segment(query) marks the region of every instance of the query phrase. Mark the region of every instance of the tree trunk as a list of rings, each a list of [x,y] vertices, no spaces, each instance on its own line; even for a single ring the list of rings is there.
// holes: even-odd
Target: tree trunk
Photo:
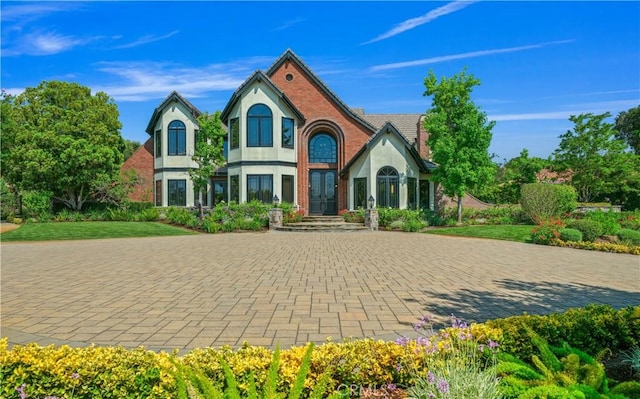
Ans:
[[[463,196],[459,195],[457,197],[457,210],[458,224],[462,224],[462,197]]]

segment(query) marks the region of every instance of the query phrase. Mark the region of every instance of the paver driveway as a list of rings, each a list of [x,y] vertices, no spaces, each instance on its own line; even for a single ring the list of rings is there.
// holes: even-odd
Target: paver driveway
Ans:
[[[282,347],[312,341],[321,342],[330,336],[336,341],[348,336],[392,339],[411,330],[411,324],[425,313],[446,317],[452,313],[470,322],[526,313],[548,313],[591,303],[603,303],[618,307],[640,304],[640,257],[500,241],[385,232],[329,233],[270,232],[127,239],[1,244],[1,335],[13,343],[37,342],[43,344],[144,346],[153,350],[184,350],[209,346],[250,344],[272,346],[279,342]]]

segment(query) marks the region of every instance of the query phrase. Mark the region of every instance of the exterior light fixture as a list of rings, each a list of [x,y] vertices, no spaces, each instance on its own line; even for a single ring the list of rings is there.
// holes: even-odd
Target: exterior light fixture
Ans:
[[[373,196],[371,194],[368,199],[368,209],[373,209],[375,205],[375,200]]]
[[[276,207],[280,204],[280,200],[278,196],[276,195],[274,195],[272,201],[274,206]]]

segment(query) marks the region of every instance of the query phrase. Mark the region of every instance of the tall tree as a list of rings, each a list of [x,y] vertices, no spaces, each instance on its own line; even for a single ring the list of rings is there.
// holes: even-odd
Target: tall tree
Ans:
[[[614,125],[605,121],[611,116],[609,112],[597,115],[590,113],[570,116],[569,120],[574,123],[574,128],[559,136],[561,140],[558,147],[553,154],[556,164],[556,168],[560,171],[571,171],[571,183],[578,193],[578,201],[587,202],[615,192],[622,186],[629,184],[626,178],[636,176],[638,172],[633,170],[637,162],[637,155],[625,152],[626,144],[623,140],[615,138]]]
[[[480,84],[479,80],[466,73],[466,69],[450,78],[442,77],[439,81],[432,70],[425,79],[426,96],[433,96],[431,109],[427,111],[424,126],[429,135],[427,143],[431,148],[433,161],[440,166],[434,172],[434,180],[441,184],[446,195],[457,198],[457,208],[458,222],[462,221],[462,198],[471,189],[481,189],[493,178],[494,168],[488,152],[492,137],[492,129],[495,122],[488,122],[485,114],[470,100],[473,87]]]
[[[189,174],[192,180],[194,186],[194,190],[199,193],[206,189],[211,177],[217,168],[223,165],[226,161],[224,154],[224,141],[226,136],[226,132],[220,118],[220,112],[216,111],[214,114],[204,113],[198,117],[199,130],[196,139],[196,148],[192,160],[198,164],[198,169],[189,169]]]
[[[619,113],[615,120],[616,137],[625,141],[632,150],[638,155],[640,155],[640,105],[636,107]]]
[[[520,203],[520,193],[522,185],[524,184],[537,182],[537,174],[550,163],[548,161],[538,157],[529,157],[529,153],[526,148],[521,151],[518,157],[513,158],[504,164],[502,169],[502,173],[499,180],[501,184],[500,196],[501,202],[508,203]]]
[[[132,156],[135,151],[141,146],[141,143],[137,141],[132,140],[124,139],[125,147],[123,153],[124,159],[125,161]]]
[[[3,125],[3,144],[1,150],[2,174],[9,182],[20,190],[47,190],[53,192],[54,197],[67,205],[70,209],[80,210],[91,194],[96,180],[116,179],[123,160],[124,143],[120,133],[121,125],[116,104],[103,91],[92,95],[90,89],[75,83],[50,81],[40,83],[36,88],[28,88],[9,104],[11,124]]]

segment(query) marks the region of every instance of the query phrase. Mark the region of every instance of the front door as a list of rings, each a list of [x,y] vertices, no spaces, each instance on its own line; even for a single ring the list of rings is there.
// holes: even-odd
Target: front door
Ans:
[[[309,190],[310,206],[309,213],[313,215],[337,215],[337,174],[335,170],[311,170],[309,176],[310,186]]]

